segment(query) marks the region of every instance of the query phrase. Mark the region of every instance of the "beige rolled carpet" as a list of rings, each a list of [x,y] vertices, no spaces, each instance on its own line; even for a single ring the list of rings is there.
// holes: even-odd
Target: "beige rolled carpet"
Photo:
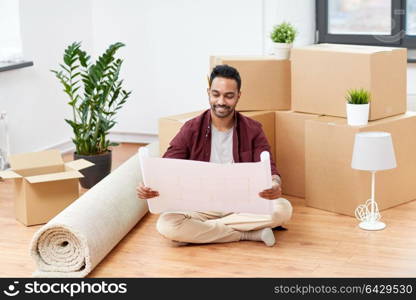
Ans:
[[[33,273],[33,277],[84,277],[94,269],[100,262],[138,222],[148,211],[147,201],[136,198],[136,187],[141,179],[138,155],[137,153],[124,163],[46,224],[35,233],[31,242],[30,251],[37,264],[37,270]],[[158,156],[158,143],[153,143],[147,146],[152,156]]]

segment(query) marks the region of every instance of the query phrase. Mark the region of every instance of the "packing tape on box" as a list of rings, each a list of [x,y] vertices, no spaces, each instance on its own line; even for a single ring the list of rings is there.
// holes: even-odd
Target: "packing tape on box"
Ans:
[[[141,219],[148,211],[147,201],[136,198],[136,188],[141,178],[138,155],[137,153],[124,163],[37,231],[33,236],[30,247],[30,252],[36,263],[38,269],[33,273],[33,277],[84,277],[92,271],[119,242]],[[150,155],[158,156],[158,143],[148,144]]]

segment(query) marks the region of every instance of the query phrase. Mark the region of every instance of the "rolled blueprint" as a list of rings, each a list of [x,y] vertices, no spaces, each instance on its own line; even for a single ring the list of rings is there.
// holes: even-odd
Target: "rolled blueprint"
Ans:
[[[159,196],[153,200],[148,201],[150,213],[159,213],[177,211],[205,211],[228,212],[263,214],[273,214],[273,202],[262,198],[258,195],[261,191],[271,188],[272,184],[271,177],[270,154],[264,150],[261,154],[261,161],[231,164],[222,164],[181,159],[168,159],[153,157],[142,147],[139,151],[139,158],[144,184],[159,192]]]

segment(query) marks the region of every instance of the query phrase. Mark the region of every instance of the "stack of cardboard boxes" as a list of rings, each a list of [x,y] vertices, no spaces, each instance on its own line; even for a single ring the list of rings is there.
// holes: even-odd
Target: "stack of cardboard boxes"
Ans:
[[[272,153],[282,178],[284,194],[305,198],[308,206],[353,216],[356,207],[370,198],[371,179],[369,172],[355,170],[350,167],[355,133],[363,131],[386,131],[392,134],[398,168],[377,173],[376,198],[381,210],[412,200],[416,198],[416,187],[412,182],[412,174],[416,173],[416,115],[406,111],[406,80],[407,58],[406,49],[381,47],[322,44],[291,49],[291,60],[279,60],[272,57],[210,57],[211,70],[217,64],[227,64],[235,67],[239,70],[242,80],[242,94],[237,109],[244,114],[261,122],[272,149]],[[348,90],[355,88],[365,88],[372,93],[369,122],[367,126],[352,127],[347,125],[345,97]],[[169,142],[179,130],[185,121],[201,113],[196,112],[160,119],[159,126],[160,149],[162,154],[167,149]]]
[[[353,216],[356,207],[371,197],[371,177],[370,172],[351,169],[351,162],[355,133],[366,131],[383,131],[391,133],[397,161],[397,169],[378,172],[375,196],[381,210],[412,200],[416,198],[416,188],[413,183],[412,175],[416,170],[416,159],[413,154],[416,150],[416,116],[412,113],[406,113],[406,86],[407,56],[406,49],[396,48],[346,45],[320,44],[292,50],[292,109],[297,112],[320,115],[304,122],[305,164],[305,199],[308,206]],[[368,126],[347,126],[345,98],[348,89],[363,88],[371,92],[370,113]]]

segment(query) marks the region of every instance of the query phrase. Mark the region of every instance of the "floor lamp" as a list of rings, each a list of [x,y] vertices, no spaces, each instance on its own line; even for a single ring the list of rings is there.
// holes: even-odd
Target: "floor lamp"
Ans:
[[[367,200],[367,202],[357,207],[355,211],[355,216],[361,221],[359,227],[366,230],[380,230],[385,228],[386,224],[380,221],[379,220],[381,216],[379,212],[378,206],[375,200],[375,177],[376,171],[391,169],[396,167],[396,162],[391,134],[386,132],[362,132],[356,134],[351,165],[353,169],[370,171],[372,175],[371,199]]]

